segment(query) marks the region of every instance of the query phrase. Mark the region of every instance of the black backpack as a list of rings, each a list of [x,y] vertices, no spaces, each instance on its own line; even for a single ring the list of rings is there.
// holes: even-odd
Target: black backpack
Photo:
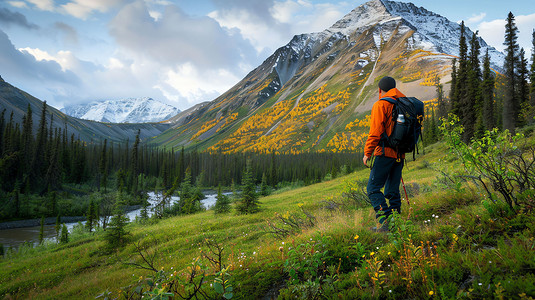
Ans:
[[[389,147],[395,149],[399,156],[404,153],[413,152],[413,158],[414,160],[418,142],[422,134],[422,127],[424,115],[424,103],[416,98],[412,97],[401,97],[396,100],[391,98],[385,98],[379,99],[392,103],[394,106],[392,112],[392,118],[394,125],[391,135],[387,136],[386,132],[382,134],[381,140],[383,143],[383,147]]]

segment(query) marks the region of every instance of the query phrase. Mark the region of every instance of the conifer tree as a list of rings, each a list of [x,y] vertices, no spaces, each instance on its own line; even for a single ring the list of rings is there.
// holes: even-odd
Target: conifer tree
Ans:
[[[23,176],[29,176],[33,155],[34,140],[33,135],[33,123],[32,112],[30,104],[28,104],[27,111],[23,118],[22,137],[22,158],[23,162],[21,170]],[[11,119],[10,124],[13,117],[13,111],[11,114]],[[9,150],[14,151],[13,147]]]
[[[99,192],[100,190],[101,185],[104,189],[105,193],[107,189],[108,170],[107,165],[107,139],[105,139],[104,142],[101,153],[99,163],[99,171],[98,176],[99,178],[97,180],[99,184],[98,188]]]
[[[519,109],[516,126],[520,127],[524,126],[528,120],[529,112],[530,88],[528,82],[529,77],[528,62],[525,56],[525,52],[523,48],[521,48],[519,58],[517,62],[518,77],[517,81],[518,87],[517,86],[518,93]]]
[[[60,242],[63,243],[68,243],[69,241],[69,234],[67,226],[66,227],[65,222],[62,226],[61,233]]]
[[[488,49],[487,49],[484,60],[483,67],[482,95],[482,114],[483,124],[486,130],[492,130],[496,125],[495,107],[494,100],[495,78],[494,73],[490,68],[490,59]]]
[[[219,184],[218,188],[218,192],[216,198],[216,202],[214,206],[214,210],[215,214],[225,213],[230,211],[230,200],[228,196],[223,194],[221,188],[221,184]]]
[[[532,33],[532,52],[531,61],[530,76],[529,74],[530,80],[530,103],[532,110],[535,110],[535,28]]]
[[[44,100],[43,105],[36,138],[36,144],[33,159],[31,166],[31,179],[35,186],[33,187],[42,188],[41,178],[43,178],[48,166],[47,163],[48,160],[46,156],[47,141],[48,137],[47,130],[47,123],[46,119],[47,111],[47,104]]]
[[[244,214],[254,213],[259,211],[258,195],[256,192],[256,185],[255,185],[252,171],[251,162],[249,159],[247,162],[245,171],[243,175],[242,182],[242,189],[237,207],[238,212]]]
[[[516,73],[517,59],[519,48],[517,41],[518,28],[516,27],[514,15],[510,11],[506,20],[505,33],[505,40],[504,42],[506,55],[504,67],[505,73],[505,94],[503,106],[503,129],[507,129],[514,135],[519,109],[519,104],[517,92],[517,77]]]
[[[3,109],[1,114],[0,115],[0,157],[3,157],[4,149],[4,139],[5,121],[5,115],[6,109]]]
[[[138,178],[139,170],[138,161],[139,155],[138,155],[140,140],[140,131],[139,129],[135,139],[132,150],[131,165],[130,175],[131,177],[132,187],[131,191],[137,198],[138,188]]]
[[[125,245],[128,241],[129,233],[126,229],[126,225],[128,224],[128,217],[125,216],[123,208],[124,204],[123,200],[121,198],[120,194],[118,192],[113,215],[110,222],[107,227],[105,233],[104,237],[107,243],[108,250],[116,249]]]
[[[94,204],[94,200],[92,199],[89,205],[88,210],[86,217],[87,220],[85,225],[88,231],[91,232],[92,232],[95,226],[95,216],[96,214],[94,210],[95,206]]]
[[[268,196],[271,192],[269,185],[267,183],[267,177],[265,173],[263,173],[260,187],[260,194],[263,196]]]
[[[455,94],[453,100],[453,112],[457,114],[462,123],[465,118],[464,114],[466,111],[462,106],[467,102],[468,92],[468,83],[469,69],[468,52],[468,48],[466,40],[465,31],[464,21],[463,21],[460,28],[461,32],[459,43],[459,55],[458,62],[459,66],[456,73]]]
[[[450,95],[449,93],[450,104],[448,108],[448,111],[454,114],[457,114],[456,108],[458,107],[457,91],[456,86],[457,88],[457,60],[455,57],[452,61],[452,70],[451,75],[452,81],[451,79]]]
[[[39,244],[42,244],[44,240],[44,228],[45,218],[43,215],[41,218],[40,225],[39,240]]]
[[[440,79],[437,75],[435,78],[435,84],[437,96],[437,109],[438,107],[437,119],[447,116],[447,106],[444,97],[443,85],[440,83]]]

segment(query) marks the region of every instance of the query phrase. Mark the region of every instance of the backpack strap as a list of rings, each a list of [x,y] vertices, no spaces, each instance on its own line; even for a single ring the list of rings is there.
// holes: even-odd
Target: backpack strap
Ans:
[[[382,152],[384,156],[385,152],[386,143],[388,140],[388,136],[386,132],[386,131],[381,134],[381,139],[380,141],[382,145]],[[397,103],[397,101],[395,98],[391,97],[384,97],[378,100],[381,101],[386,101],[394,105],[398,104]],[[393,115],[390,116],[393,122]],[[388,121],[388,115],[386,115],[387,119]],[[397,150],[396,151],[397,153]]]

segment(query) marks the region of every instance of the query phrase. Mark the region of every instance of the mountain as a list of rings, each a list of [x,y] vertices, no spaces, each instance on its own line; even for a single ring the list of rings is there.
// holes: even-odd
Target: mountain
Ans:
[[[61,129],[66,128],[69,135],[74,134],[75,137],[87,142],[107,139],[116,142],[123,142],[127,140],[133,141],[139,129],[140,132],[140,138],[144,139],[156,136],[168,129],[170,124],[153,123],[133,124],[111,124],[79,119],[67,115],[52,107],[48,106],[48,115],[47,122],[50,127],[50,121],[52,118],[53,127]],[[22,123],[22,119],[26,114],[28,106],[31,106],[34,132],[37,132],[40,117],[43,105],[43,101],[36,98],[6,82],[0,76],[0,113],[5,109],[5,119],[8,123],[11,113],[13,113],[13,121],[17,123]]]
[[[378,97],[377,80],[386,75],[396,78],[400,90],[409,96],[414,96],[426,101],[436,98],[435,80],[439,79],[447,96],[449,91],[452,60],[457,53],[460,30],[460,25],[414,4],[383,0],[372,0],[356,8],[326,30],[316,33],[296,35],[288,44],[278,49],[259,66],[233,87],[215,100],[197,105],[170,119],[174,126],[154,139],[154,143],[167,147],[179,147],[205,149],[210,151],[228,153],[240,151],[275,152],[293,153],[307,151],[355,151],[361,149],[367,135],[367,114]],[[494,69],[498,69],[504,56],[480,38],[481,54],[488,49],[492,59]],[[464,34],[471,38],[473,34],[467,27]]]
[[[164,121],[178,114],[180,110],[172,106],[145,96],[144,98],[131,98],[119,100],[111,100],[79,105],[68,106],[61,109],[61,111],[73,117],[101,122],[120,123],[136,123],[159,122]]]

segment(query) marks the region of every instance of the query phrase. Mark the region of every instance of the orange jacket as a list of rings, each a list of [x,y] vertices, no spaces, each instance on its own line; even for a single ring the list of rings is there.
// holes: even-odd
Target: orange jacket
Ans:
[[[387,101],[378,101],[373,105],[372,110],[370,124],[370,130],[364,149],[364,154],[370,158],[373,152],[374,156],[379,156],[383,155],[383,147],[380,143],[381,136],[385,131],[388,136],[392,133],[394,124],[392,117],[393,104]],[[395,88],[393,88],[383,95],[379,95],[380,99],[387,97],[395,98],[396,99],[400,97],[405,97],[405,95]],[[394,158],[398,158],[397,153],[394,149],[388,147],[384,147],[384,156]]]

